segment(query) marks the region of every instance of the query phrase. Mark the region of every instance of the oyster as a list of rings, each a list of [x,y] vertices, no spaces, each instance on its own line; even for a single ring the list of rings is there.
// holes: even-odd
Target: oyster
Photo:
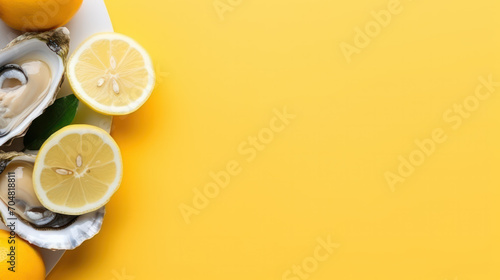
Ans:
[[[8,153],[0,153],[0,217],[5,224],[9,226],[11,222],[14,223],[13,230],[22,238],[30,243],[39,247],[50,249],[74,249],[86,240],[91,238],[98,233],[101,227],[104,215],[104,207],[96,211],[80,216],[72,216],[55,213],[45,208],[39,201],[34,191],[32,184],[32,173],[35,160],[35,156],[16,152],[10,152]]]
[[[41,115],[46,108],[53,103],[60,88],[63,80],[65,69],[65,62],[69,47],[69,31],[65,27],[42,33],[27,33],[15,39],[0,51],[0,145],[4,145],[14,138],[23,136],[25,132],[34,119]]]
[[[65,226],[72,222],[77,217],[54,213],[44,207],[38,200],[33,188],[32,176],[35,157],[15,152],[0,154],[0,174],[4,174],[0,179],[0,198],[5,204],[9,205],[15,214],[22,219],[37,228],[51,227],[56,228],[60,228]],[[9,193],[10,189],[13,192]]]

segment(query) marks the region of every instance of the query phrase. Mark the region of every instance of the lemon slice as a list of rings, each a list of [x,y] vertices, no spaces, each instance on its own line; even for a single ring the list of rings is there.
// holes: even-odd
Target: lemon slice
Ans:
[[[150,57],[144,49],[136,42],[127,36],[115,33],[100,33],[89,38],[76,50],[70,58],[67,67],[67,74],[70,84],[78,98],[94,110],[107,115],[125,115],[133,112],[143,105],[150,96],[155,84],[155,75]]]
[[[105,205],[120,185],[122,176],[122,162],[119,148],[111,136],[105,131],[97,127],[89,125],[71,125],[63,128],[52,135],[42,146],[36,158],[33,173],[33,184],[35,192],[42,205],[53,212],[71,215],[79,215],[93,211]]]

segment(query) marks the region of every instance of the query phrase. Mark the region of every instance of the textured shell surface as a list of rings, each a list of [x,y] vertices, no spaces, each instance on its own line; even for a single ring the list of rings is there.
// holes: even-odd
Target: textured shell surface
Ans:
[[[0,218],[4,224],[8,227],[10,222],[15,222],[15,227],[14,232],[20,237],[33,245],[43,248],[53,250],[72,250],[79,246],[85,241],[95,236],[100,231],[104,217],[105,212],[105,208],[103,207],[93,212],[84,215],[78,216],[72,224],[62,229],[45,229],[47,228],[38,229],[33,227],[28,223],[19,219],[12,221],[7,218],[12,218],[9,214],[8,207],[4,203],[0,203]]]

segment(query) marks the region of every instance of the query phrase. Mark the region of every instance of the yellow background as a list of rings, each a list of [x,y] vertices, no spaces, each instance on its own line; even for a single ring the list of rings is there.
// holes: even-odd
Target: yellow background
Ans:
[[[342,42],[353,44],[356,26],[362,28],[373,19],[369,12],[386,9],[390,0],[364,0],[242,1],[220,19],[211,0],[185,1],[163,0],[106,0],[115,31],[132,36],[150,52],[159,76],[156,90],[143,108],[128,117],[116,118],[112,133],[122,150],[125,168],[124,183],[108,205],[105,223],[100,234],[77,249],[67,253],[48,279],[53,280],[209,279],[226,280],[242,279],[279,280],[288,269],[314,254],[318,238],[329,237],[341,246],[308,278],[322,280],[500,280],[500,182],[499,169],[500,87],[455,131],[443,118],[443,113],[475,93],[479,75],[500,81],[499,0],[455,1],[401,0],[403,10],[348,64],[338,45]],[[230,159],[240,161],[243,171],[187,225],[178,209],[181,203],[192,205],[193,188],[200,189],[211,181],[209,172],[223,170]],[[421,166],[392,192],[383,176],[387,172],[397,172],[399,155],[406,157],[416,149],[415,140],[430,137],[434,128],[442,128],[448,137]],[[275,109],[286,107],[297,116],[251,163],[236,150],[242,142],[267,127]]]

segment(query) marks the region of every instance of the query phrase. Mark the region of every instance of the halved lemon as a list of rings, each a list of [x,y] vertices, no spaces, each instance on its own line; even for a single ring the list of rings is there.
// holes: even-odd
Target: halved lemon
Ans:
[[[33,184],[36,195],[42,204],[48,209],[54,212],[70,215],[79,215],[91,212],[98,209],[106,204],[114,193],[119,187],[122,177],[122,161],[119,148],[111,136],[105,131],[97,127],[89,125],[71,125],[63,128],[52,135],[42,146],[36,158],[33,173]]]
[[[155,75],[151,59],[145,50],[135,41],[127,36],[116,33],[101,33],[92,36],[79,46],[68,61],[67,74],[70,84],[78,98],[94,110],[107,115],[125,115],[133,112],[143,105],[150,96],[155,84]]]

